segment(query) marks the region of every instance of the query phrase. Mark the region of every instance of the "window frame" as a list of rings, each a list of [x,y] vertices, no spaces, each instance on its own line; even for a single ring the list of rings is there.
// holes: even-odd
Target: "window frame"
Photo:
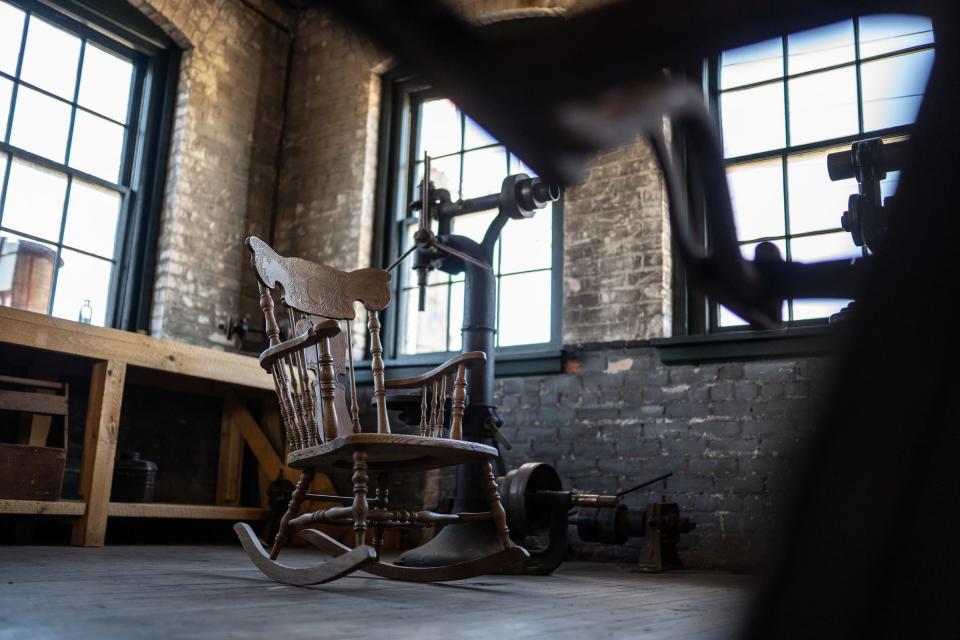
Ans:
[[[396,216],[399,207],[404,205],[413,189],[414,173],[410,168],[415,166],[416,105],[427,99],[441,97],[440,93],[401,68],[396,68],[382,75],[381,104],[373,258],[375,264],[387,266],[399,255],[403,221]],[[496,347],[497,375],[505,375],[557,372],[561,369],[563,296],[563,196],[553,204],[551,283],[550,341],[536,344]],[[399,354],[401,320],[399,297],[402,291],[401,279],[395,276],[391,284],[394,301],[383,313],[385,363],[398,375],[408,370],[440,363],[460,351],[449,351],[413,354]]]
[[[910,136],[914,123],[864,132],[864,106],[861,70],[862,64],[928,50],[936,51],[936,42],[865,57],[860,54],[860,15],[853,19],[854,61],[789,74],[787,66],[788,57],[787,38],[797,31],[780,34],[783,56],[783,76],[729,88],[732,92],[783,81],[785,146],[759,152],[723,158],[725,167],[769,159],[782,159],[783,203],[786,238],[800,238],[839,232],[839,210],[837,228],[790,234],[789,176],[786,165],[791,157],[838,146],[848,146],[854,142],[870,138],[892,138]],[[855,67],[856,84],[857,133],[795,145],[790,145],[789,80],[846,67]],[[773,332],[751,328],[747,325],[719,326],[719,303],[689,287],[682,264],[675,264],[673,284],[675,309],[674,336],[687,338],[703,337],[715,342],[725,334],[738,344],[743,340],[731,334],[752,334],[764,341],[772,332],[787,338],[793,334],[805,337],[812,331],[830,332],[828,317],[785,321],[784,328]],[[720,59],[722,52],[717,52],[696,68],[681,70],[692,80],[701,84],[709,109],[721,132],[720,87]],[[690,211],[697,214],[694,220],[694,231],[705,243],[707,222],[703,197],[686,159],[686,150],[682,132],[676,132],[673,149],[684,165],[689,187],[687,195]],[[758,240],[748,239],[742,242],[749,245]],[[792,307],[792,300],[786,303]]]
[[[158,27],[139,25],[122,24],[123,16],[111,17],[115,5],[105,1],[92,0],[83,5],[73,1],[4,0],[25,12],[131,62],[133,66],[126,123],[121,122],[77,104],[85,47],[81,46],[72,97],[64,98],[20,79],[30,18],[24,20],[17,67],[13,75],[0,72],[0,77],[13,82],[5,138],[9,141],[12,130],[18,92],[22,86],[71,106],[65,158],[70,158],[76,114],[82,111],[125,126],[118,181],[114,183],[0,140],[0,151],[10,158],[0,178],[0,210],[4,205],[11,168],[15,158],[30,162],[65,175],[66,183],[58,239],[53,241],[3,227],[3,232],[56,247],[58,260],[64,249],[105,259],[101,256],[64,244],[64,232],[73,180],[80,179],[119,194],[121,198],[116,231],[104,326],[135,331],[148,329],[156,256],[156,248],[165,182],[180,55],[180,50]],[[47,315],[52,315],[60,269],[54,269]]]

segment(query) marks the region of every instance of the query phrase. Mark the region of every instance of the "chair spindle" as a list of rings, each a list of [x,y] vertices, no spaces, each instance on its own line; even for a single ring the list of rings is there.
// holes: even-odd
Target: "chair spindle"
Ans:
[[[336,377],[329,339],[324,339],[320,344],[319,377],[319,382],[321,401],[321,410],[324,442],[328,442],[340,435],[340,427],[335,409]]]
[[[351,414],[353,433],[360,433],[362,429],[359,420],[359,410],[356,390],[353,354],[352,321],[346,320],[347,334],[347,351],[349,367],[349,377],[351,400]]]
[[[428,388],[425,383],[421,388],[422,389],[421,404],[421,412],[419,430],[419,436],[427,436],[428,432],[429,412],[429,407]]]
[[[465,409],[466,389],[466,382],[465,378],[466,368],[464,364],[460,364],[457,369],[454,384],[452,400],[452,417],[449,437],[454,440],[462,440],[462,423]]]
[[[440,384],[440,398],[438,410],[438,417],[436,437],[443,437],[443,433],[445,416],[445,405],[447,393],[447,386],[448,382],[446,373],[441,377]]]
[[[374,385],[374,391],[377,413],[377,432],[382,434],[391,433],[385,403],[385,392],[384,365],[382,357],[383,350],[380,335],[381,326],[376,311],[370,311],[368,319],[368,327],[371,339],[371,363]]]

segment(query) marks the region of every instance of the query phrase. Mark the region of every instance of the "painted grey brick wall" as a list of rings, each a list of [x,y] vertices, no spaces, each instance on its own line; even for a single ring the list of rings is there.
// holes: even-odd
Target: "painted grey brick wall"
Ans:
[[[592,492],[614,492],[663,473],[673,471],[666,490],[630,496],[627,503],[634,507],[663,496],[679,503],[682,511],[696,522],[697,529],[683,538],[681,549],[692,566],[755,565],[768,553],[767,534],[776,521],[776,502],[790,482],[795,456],[812,424],[815,408],[830,374],[829,361],[823,358],[664,366],[651,347],[570,352],[566,374],[497,380],[497,392],[506,434],[515,446],[503,455],[509,468],[534,459],[555,465],[567,487]],[[576,543],[575,553],[591,557],[634,559],[640,542],[634,539],[626,548]]]

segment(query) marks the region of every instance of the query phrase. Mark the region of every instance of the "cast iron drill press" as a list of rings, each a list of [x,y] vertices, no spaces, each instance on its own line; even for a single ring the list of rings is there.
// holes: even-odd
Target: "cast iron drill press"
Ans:
[[[409,206],[420,213],[420,221],[412,247],[395,261],[395,266],[412,252],[419,290],[419,310],[424,310],[428,272],[435,269],[453,275],[464,273],[465,281],[462,338],[462,352],[482,351],[487,354],[486,365],[468,370],[467,377],[470,394],[463,421],[463,439],[497,446],[505,441],[497,429],[502,422],[493,400],[496,318],[496,277],[492,269],[494,247],[507,221],[531,218],[537,211],[560,197],[560,187],[522,173],[507,176],[502,183],[500,192],[464,200],[453,201],[448,190],[435,188],[430,179],[430,157],[424,156],[424,179],[419,186],[420,198]],[[411,566],[434,566],[470,560],[489,554],[498,544],[496,533],[487,521],[444,529],[429,542],[403,555],[400,561]],[[482,511],[487,508],[479,468],[474,465],[457,466],[453,511]],[[498,210],[480,242],[451,233],[452,221],[458,216],[489,210]],[[398,398],[390,403],[391,408],[402,409],[406,420],[419,421],[419,398],[413,402]],[[437,219],[437,234],[433,232],[431,222]]]

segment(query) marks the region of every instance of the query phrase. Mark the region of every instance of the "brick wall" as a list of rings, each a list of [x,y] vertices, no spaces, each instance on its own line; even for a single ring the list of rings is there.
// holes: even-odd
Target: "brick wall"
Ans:
[[[248,234],[267,235],[272,212],[282,125],[286,62],[294,14],[267,0],[258,0],[249,6],[236,0],[130,0],[167,32],[183,49],[158,251],[151,324],[152,335],[210,346],[225,346],[216,326],[230,315],[257,312],[243,238]]]
[[[767,536],[778,515],[775,505],[791,478],[793,456],[810,429],[815,407],[829,373],[829,361],[819,358],[665,366],[651,347],[627,348],[612,347],[570,352],[565,367],[569,374],[498,380],[497,387],[505,433],[515,446],[503,455],[509,469],[529,460],[554,464],[567,487],[589,492],[615,492],[673,470],[665,491],[631,494],[626,503],[634,507],[662,497],[678,502],[684,515],[693,518],[698,528],[682,538],[681,547],[685,561],[692,566],[755,565],[768,551]],[[636,538],[624,547],[574,543],[575,553],[591,557],[635,559],[640,543]]]

